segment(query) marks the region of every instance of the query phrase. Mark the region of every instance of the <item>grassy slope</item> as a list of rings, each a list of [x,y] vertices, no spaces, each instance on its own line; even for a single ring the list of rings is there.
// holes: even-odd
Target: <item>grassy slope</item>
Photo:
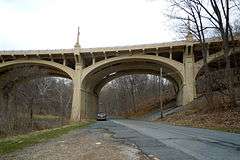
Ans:
[[[38,114],[40,115],[34,114],[33,117],[34,120],[57,120],[61,118],[60,116],[50,115],[42,115]]]
[[[25,147],[30,146],[34,144],[46,141],[50,139],[59,137],[60,136],[69,132],[70,131],[84,127],[92,123],[90,122],[83,122],[79,123],[76,123],[72,124],[57,128],[44,130],[31,133],[25,135],[21,135],[9,138],[1,139],[0,140],[0,155],[6,154],[7,153],[12,152],[18,149],[21,149]]]

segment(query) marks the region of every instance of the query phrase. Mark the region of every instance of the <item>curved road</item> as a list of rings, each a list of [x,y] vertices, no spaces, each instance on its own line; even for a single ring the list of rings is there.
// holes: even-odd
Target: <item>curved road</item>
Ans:
[[[123,140],[127,143],[134,144],[145,153],[149,155],[153,155],[163,160],[226,160],[240,160],[240,134],[235,134],[216,131],[209,130],[205,129],[199,129],[186,127],[182,127],[150,122],[130,120],[112,120],[110,121],[97,123],[98,128],[100,126],[114,133],[114,138]]]

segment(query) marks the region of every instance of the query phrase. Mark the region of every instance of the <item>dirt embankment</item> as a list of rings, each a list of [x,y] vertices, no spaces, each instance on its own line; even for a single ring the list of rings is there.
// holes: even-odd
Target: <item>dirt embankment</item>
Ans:
[[[165,122],[175,125],[189,126],[199,128],[205,128],[217,130],[240,133],[240,112],[233,110],[224,111],[220,111],[216,112],[216,111],[208,113],[204,113],[194,110],[189,110],[181,112],[171,115],[167,117],[162,120],[158,120],[158,121]]]
[[[239,133],[240,133],[240,108],[217,108],[215,103],[214,107],[216,108],[210,108],[205,104],[203,100],[199,100],[194,102],[190,105],[186,107],[183,111],[168,116],[161,120],[157,120],[157,121],[169,123],[175,125],[187,126],[199,128],[204,128],[217,130],[230,132]]]

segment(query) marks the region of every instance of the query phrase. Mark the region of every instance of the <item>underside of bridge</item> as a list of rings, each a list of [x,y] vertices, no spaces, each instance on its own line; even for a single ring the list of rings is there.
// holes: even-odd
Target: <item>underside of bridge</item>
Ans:
[[[11,61],[13,62],[7,62],[0,65],[0,81],[1,79],[0,85],[1,87],[5,87],[2,85],[7,85],[8,83],[12,83],[15,85],[16,85],[30,81],[37,78],[48,77],[59,77],[63,78],[72,79],[72,75],[64,70],[53,65],[46,64],[39,62],[37,63],[29,61],[25,62],[17,62]]]
[[[0,76],[1,76],[8,73],[9,72],[17,69],[18,70],[27,70],[29,71],[29,75],[26,75],[22,74],[21,77],[23,77],[30,80],[30,79],[34,79],[36,77],[46,76],[59,77],[71,79],[71,77],[66,73],[61,70],[58,69],[50,66],[45,65],[27,64],[14,64],[16,65],[11,65],[4,67],[0,68]],[[31,69],[37,69],[41,72],[38,73],[34,72],[31,73]]]

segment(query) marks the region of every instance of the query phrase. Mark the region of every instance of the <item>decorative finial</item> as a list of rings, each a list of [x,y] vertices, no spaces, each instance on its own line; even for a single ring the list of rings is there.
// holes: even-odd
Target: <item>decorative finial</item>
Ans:
[[[189,31],[191,29],[190,22],[190,17],[188,15],[188,18],[187,25]]]
[[[187,24],[187,28],[188,32],[186,38],[186,40],[192,42],[193,40],[193,36],[191,31],[191,27],[190,18],[188,15]]]
[[[80,31],[80,27],[78,26],[77,39],[76,43],[74,47],[80,47],[79,41]]]

